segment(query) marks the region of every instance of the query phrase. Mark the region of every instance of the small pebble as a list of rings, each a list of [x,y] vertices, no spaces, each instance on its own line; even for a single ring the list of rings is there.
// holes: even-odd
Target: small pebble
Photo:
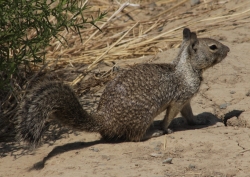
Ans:
[[[102,155],[102,159],[105,160],[109,161],[110,159],[110,157],[106,155]]]
[[[225,103],[220,105],[220,109],[226,109],[228,105],[229,104]]]
[[[233,91],[230,91],[230,94],[235,94],[237,92]]]
[[[168,158],[162,161],[164,162],[161,163],[166,164],[171,164],[172,162],[172,158]]]
[[[97,148],[92,147],[89,149],[95,152],[99,152],[99,149]]]
[[[246,94],[246,96],[250,96],[250,89]]]
[[[214,125],[217,127],[221,127],[225,126],[224,123],[220,122],[218,122]]]
[[[150,156],[155,157],[163,157],[163,155],[160,151],[159,153],[151,153]]]
[[[160,146],[159,148],[158,146],[153,149],[156,151],[160,151]]]
[[[191,6],[195,5],[200,3],[200,0],[190,0]]]
[[[195,169],[197,167],[195,165],[191,164],[189,164],[189,169]]]

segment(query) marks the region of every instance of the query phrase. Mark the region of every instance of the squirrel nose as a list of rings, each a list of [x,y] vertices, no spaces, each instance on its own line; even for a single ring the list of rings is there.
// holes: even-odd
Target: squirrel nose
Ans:
[[[226,46],[225,47],[228,53],[229,51],[230,53],[230,48]]]

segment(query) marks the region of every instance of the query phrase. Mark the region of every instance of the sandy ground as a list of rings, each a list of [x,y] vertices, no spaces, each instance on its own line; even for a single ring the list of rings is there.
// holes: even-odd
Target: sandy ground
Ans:
[[[207,36],[218,40],[230,47],[230,52],[227,58],[221,63],[207,70],[204,74],[204,81],[198,94],[193,98],[192,103],[193,110],[198,119],[206,120],[207,125],[190,127],[185,124],[179,114],[173,125],[174,133],[155,138],[142,142],[136,142],[106,143],[100,139],[100,134],[80,132],[75,132],[68,134],[63,134],[58,138],[54,138],[54,141],[47,141],[40,147],[32,152],[28,152],[24,149],[14,142],[6,143],[1,143],[2,149],[0,161],[0,177],[15,176],[96,176],[122,177],[127,176],[136,177],[140,176],[161,177],[184,176],[191,177],[195,176],[199,177],[207,176],[230,177],[234,176],[243,177],[250,176],[250,119],[249,121],[250,113],[250,48],[250,12],[248,16],[243,19],[237,19],[233,22],[223,21],[224,26],[220,27],[212,28]],[[117,63],[120,67],[137,62],[143,62],[148,61],[153,58],[153,62],[171,62],[179,49],[171,49],[166,51],[158,53],[157,57],[147,57],[136,60],[121,60]],[[225,9],[233,9],[236,3],[237,5],[246,3],[248,0],[243,1],[225,1]],[[103,64],[100,64],[98,69],[110,69],[110,67]],[[250,3],[243,6],[241,12],[250,8]],[[181,20],[170,23],[170,26],[181,23]],[[163,118],[162,114],[156,118],[156,123]],[[102,91],[102,87],[95,95],[99,95]],[[169,158],[173,161],[170,163],[165,163]],[[227,120],[227,126],[224,125],[223,119]]]

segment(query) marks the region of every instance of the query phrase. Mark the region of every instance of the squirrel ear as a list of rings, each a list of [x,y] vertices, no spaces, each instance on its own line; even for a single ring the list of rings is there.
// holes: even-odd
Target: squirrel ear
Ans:
[[[195,43],[198,42],[197,36],[195,32],[192,32],[190,36],[191,43]]]
[[[191,32],[189,28],[184,28],[183,33],[183,40],[189,40],[191,36]]]
[[[197,46],[199,42],[197,38],[197,36],[195,32],[192,32],[190,38],[190,45],[193,51],[196,52],[197,50]]]

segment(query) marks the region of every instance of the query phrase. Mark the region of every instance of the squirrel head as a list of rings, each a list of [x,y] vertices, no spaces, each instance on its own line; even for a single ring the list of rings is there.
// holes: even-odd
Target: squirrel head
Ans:
[[[182,50],[186,50],[186,61],[189,61],[191,64],[193,69],[198,70],[203,70],[207,68],[211,67],[220,62],[227,56],[227,54],[230,50],[228,47],[217,41],[209,38],[197,38],[197,36],[195,32],[191,32],[187,27],[183,31],[183,40],[181,48],[182,52],[184,51]]]

